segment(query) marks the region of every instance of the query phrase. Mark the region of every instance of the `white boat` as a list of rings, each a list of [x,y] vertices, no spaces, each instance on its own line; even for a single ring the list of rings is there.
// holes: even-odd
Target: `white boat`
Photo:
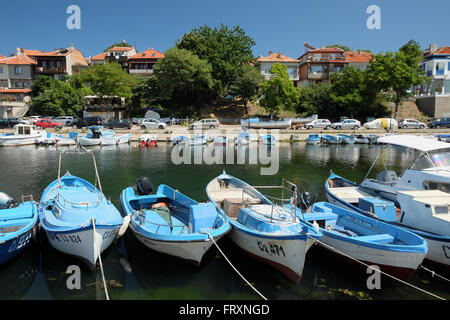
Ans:
[[[235,139],[235,145],[248,145],[250,142],[250,134],[247,132],[241,132]]]
[[[39,138],[36,139],[36,144],[49,145],[53,145],[58,143],[59,139],[57,134],[50,132],[46,132],[44,135]]]
[[[281,199],[281,203],[277,204],[272,202],[253,187],[242,181],[225,173],[212,180],[207,186],[206,191],[209,199],[216,207],[219,214],[225,217],[232,226],[230,237],[234,243],[246,253],[276,268],[294,283],[298,283],[301,279],[307,251],[323,234],[311,224],[297,218],[295,205],[297,192],[296,186],[283,180],[283,185],[273,187],[284,190],[285,194],[291,194],[291,199]],[[289,205],[282,204],[285,200],[294,202]],[[266,188],[265,185],[257,188]]]
[[[14,126],[14,134],[8,134],[0,135],[0,146],[4,147],[13,146],[32,145],[38,143],[39,139],[40,139],[46,135],[46,131],[37,130],[37,126],[33,125],[19,124]]]
[[[68,137],[61,135],[56,135],[56,136],[58,140],[56,144],[58,145],[56,146],[65,146],[76,145],[77,143],[77,135],[79,135],[75,132],[69,132],[69,136]]]
[[[77,143],[82,146],[88,146],[101,145],[102,141],[101,137],[106,138],[110,138],[114,136],[115,134],[114,130],[103,130],[103,126],[92,126],[87,128],[90,130],[85,136],[77,138]]]
[[[378,138],[378,143],[402,147],[402,148],[413,149],[420,153],[399,178],[394,170],[386,170],[379,173],[376,179],[367,178],[362,181],[360,186],[376,192],[381,196],[392,201],[397,202],[397,195],[398,191],[430,190],[437,189],[448,192],[450,192],[450,144],[412,135],[391,135]],[[374,163],[378,160],[383,150],[381,150]]]
[[[115,136],[109,137],[105,137],[101,136],[100,138],[102,147],[103,146],[110,145],[115,145],[128,143],[132,140],[131,139],[132,134],[130,133],[117,137]]]
[[[256,121],[256,119],[241,119],[241,125],[243,128],[262,129],[287,129],[291,128],[292,123],[292,119],[275,121],[277,120],[263,121]]]

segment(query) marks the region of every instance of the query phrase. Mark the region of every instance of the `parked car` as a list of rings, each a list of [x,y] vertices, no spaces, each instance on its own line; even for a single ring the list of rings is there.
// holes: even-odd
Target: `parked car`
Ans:
[[[450,118],[448,117],[443,117],[430,122],[428,125],[431,128],[446,128],[450,127]]]
[[[414,119],[401,119],[398,124],[398,127],[401,128],[405,129],[410,128],[424,129],[426,128],[426,124]]]
[[[132,124],[135,125],[140,125],[140,122],[145,118],[132,118]]]
[[[26,122],[20,119],[16,118],[6,118],[4,119],[0,119],[0,128],[12,128],[17,124],[27,124]]]
[[[143,119],[140,123],[141,130],[142,129],[163,129],[168,125],[155,119]]]
[[[108,122],[105,126],[111,129],[116,128],[126,128],[131,129],[133,124],[130,120],[124,119],[112,119],[112,120]]]
[[[53,122],[52,120],[45,118],[43,119],[41,119],[35,122],[35,125],[40,127],[43,128],[57,128],[61,129],[64,125],[64,123],[58,122]]]
[[[343,119],[343,120],[331,124],[331,127],[334,129],[353,129],[355,130],[361,127],[361,122],[357,120],[353,119]]]
[[[364,124],[363,127],[367,129],[387,128],[394,129],[394,128],[398,128],[398,123],[395,119],[389,118],[380,118],[373,120]]]
[[[104,125],[104,121],[103,117],[97,116],[93,116],[95,117],[79,118],[75,119],[72,124],[72,126],[74,129],[86,127],[91,126],[102,126]]]
[[[42,116],[30,116],[29,119],[30,124],[35,124],[35,122],[39,120],[44,119],[44,117]]]
[[[71,116],[61,116],[54,118],[53,121],[58,122],[64,123],[65,126],[71,126],[74,120],[75,119]]]
[[[322,129],[328,129],[331,127],[331,123],[329,120],[325,119],[317,119],[305,124],[304,127],[307,129],[319,128]]]
[[[204,119],[197,121],[189,125],[189,129],[214,129],[218,127],[219,127],[220,123],[219,122],[217,119]]]

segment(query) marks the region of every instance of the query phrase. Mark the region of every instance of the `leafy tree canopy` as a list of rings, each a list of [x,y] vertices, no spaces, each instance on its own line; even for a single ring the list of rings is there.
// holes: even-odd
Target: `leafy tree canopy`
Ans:
[[[127,43],[123,41],[122,42],[113,44],[110,46],[104,49],[104,52],[106,52],[110,49],[114,47],[133,47],[132,45]]]

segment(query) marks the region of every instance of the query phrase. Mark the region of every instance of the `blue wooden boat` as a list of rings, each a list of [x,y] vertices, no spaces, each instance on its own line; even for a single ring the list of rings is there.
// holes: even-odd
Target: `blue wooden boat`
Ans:
[[[183,136],[177,136],[173,138],[172,137],[172,141],[173,145],[180,145],[187,144],[189,140],[187,137]]]
[[[341,141],[342,144],[355,144],[356,140],[355,141],[355,136],[353,135],[338,134],[337,139]]]
[[[355,136],[355,143],[358,144],[369,144],[369,138],[364,136],[365,135],[360,134]]]
[[[224,135],[222,135],[214,137],[213,141],[215,145],[226,145],[228,142],[228,137]]]
[[[195,135],[189,139],[189,142],[191,146],[202,145],[208,144],[209,136],[205,134],[197,134]]]
[[[84,179],[72,175],[68,172],[61,178],[60,173],[62,154],[70,152],[65,151],[60,154],[59,161],[58,178],[47,186],[41,197],[42,208],[39,213],[40,223],[45,232],[50,243],[56,250],[78,257],[87,263],[90,268],[94,269],[97,261],[102,252],[112,244],[113,240],[125,232],[129,220],[123,219],[120,213],[115,207],[103,194],[94,156],[91,151],[94,163],[96,184],[99,189]]]
[[[367,264],[378,266],[384,272],[404,280],[409,279],[422,262],[427,252],[427,245],[424,239],[406,230],[351,211],[326,202],[318,202],[313,205],[310,213],[298,214],[303,219],[310,222],[316,221],[323,235],[321,242],[325,244],[325,249],[331,247],[337,250],[338,255],[342,253]]]
[[[82,146],[86,146],[99,145],[102,143],[102,138],[110,138],[114,137],[115,133],[115,131],[111,129],[107,130],[104,130],[103,126],[91,126],[86,128],[90,131],[84,136],[78,136],[77,139],[77,143]]]
[[[321,140],[321,136],[317,134],[310,134],[306,139],[306,143],[309,144],[313,145],[316,144],[320,144]]]
[[[146,246],[156,251],[181,258],[185,260],[200,264],[203,256],[213,244],[208,233],[217,241],[230,231],[231,226],[223,216],[218,214],[213,204],[209,203],[200,203],[165,185],[160,185],[155,194],[151,194],[152,190],[148,181],[147,177],[140,177],[137,182],[138,195],[130,186],[121,192],[121,204],[123,213],[131,217],[130,222],[130,227],[136,238]]]
[[[29,245],[38,217],[38,209],[37,204],[33,201],[24,202],[18,205],[15,201],[4,193],[0,193],[0,265],[1,265],[18,255],[21,251]]]
[[[268,145],[272,145],[276,143],[276,137],[274,135],[268,134],[264,134],[266,135],[261,135],[259,141],[264,144]]]
[[[297,217],[295,207],[296,199],[296,185],[283,180],[283,186],[268,187],[280,189],[286,194],[292,195],[289,199],[282,199],[280,204],[275,204],[253,187],[238,179],[223,172],[224,173],[215,178],[207,185],[206,190],[209,199],[216,207],[220,215],[224,216],[232,226],[230,236],[233,242],[246,253],[274,267],[280,271],[288,278],[295,283],[299,282],[302,275],[306,254],[309,249],[322,235],[312,224],[301,220]],[[288,208],[283,205],[285,200],[293,203]]]
[[[251,140],[250,134],[247,132],[242,132],[238,134],[238,135],[235,139],[235,145],[248,145],[250,142],[250,138]]]
[[[379,136],[371,134],[367,135],[368,141],[369,139],[369,144],[377,144]]]
[[[322,140],[322,141],[327,144],[341,144],[342,142],[342,137],[332,135],[328,135],[326,134],[321,136]]]
[[[378,192],[361,186],[352,181],[346,179],[333,173],[331,173],[325,184],[326,194],[329,202],[336,205],[353,211],[359,214],[369,216],[409,231],[426,240],[428,247],[426,258],[428,260],[448,268],[450,265],[450,213],[447,208],[450,206],[450,198],[448,194],[442,191],[436,190],[418,190],[398,191],[397,200],[393,202],[382,197]],[[437,215],[436,212],[442,212]]]

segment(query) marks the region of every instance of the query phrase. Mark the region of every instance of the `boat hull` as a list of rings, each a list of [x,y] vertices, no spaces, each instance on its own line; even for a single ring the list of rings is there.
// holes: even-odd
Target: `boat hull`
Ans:
[[[307,252],[315,240],[310,238],[303,239],[299,238],[267,237],[263,237],[240,231],[235,226],[229,234],[232,241],[241,249],[248,254],[261,261],[277,269],[290,280],[295,283],[300,282],[303,271],[305,261],[305,257]]]
[[[78,139],[78,144],[82,146],[90,146],[99,145],[101,144],[101,140],[99,137],[98,139],[86,138],[83,137]]]
[[[32,145],[36,144],[37,140],[41,138],[43,136],[39,135],[34,135],[32,136],[21,137],[13,136],[6,136],[0,137],[0,146],[5,147],[21,146],[28,145]]]
[[[5,263],[21,253],[29,244],[31,240],[32,232],[32,228],[27,230],[23,233],[0,244],[0,265]]]
[[[95,232],[91,223],[88,227],[71,231],[66,231],[58,232],[45,230],[45,226],[43,225],[45,231],[49,242],[53,248],[63,253],[78,257],[82,260],[93,270],[95,266],[100,254],[107,248],[109,247],[117,235],[120,225],[108,227],[96,225]]]

